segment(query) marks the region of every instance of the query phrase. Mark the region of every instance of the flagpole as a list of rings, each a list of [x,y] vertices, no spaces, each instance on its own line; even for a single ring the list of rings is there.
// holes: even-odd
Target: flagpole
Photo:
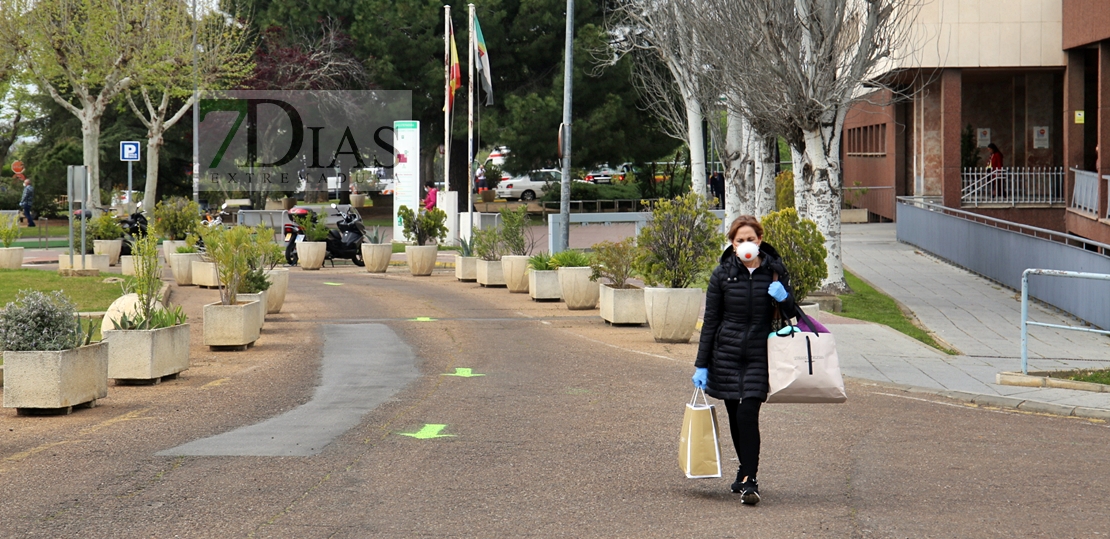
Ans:
[[[450,48],[451,20],[450,15],[451,5],[445,5],[445,28],[444,32],[445,52],[445,96],[444,119],[444,176],[444,191],[447,192],[451,190],[449,179],[450,141],[451,96],[451,70],[452,66]]]
[[[474,4],[470,3],[468,9],[468,152],[467,156],[468,178],[468,195],[470,224],[470,238],[473,239],[474,229],[474,212],[475,208],[473,199],[474,185],[474,81],[474,50],[476,46],[474,35],[474,21],[475,11]]]

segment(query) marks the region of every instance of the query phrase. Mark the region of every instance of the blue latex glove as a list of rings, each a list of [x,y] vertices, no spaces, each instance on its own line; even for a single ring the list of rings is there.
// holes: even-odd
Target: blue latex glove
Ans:
[[[787,298],[788,294],[782,284],[778,281],[773,281],[768,289],[768,294],[774,299],[779,302],[783,301]]]
[[[696,368],[692,380],[695,387],[703,390],[707,389],[708,369],[706,368]]]

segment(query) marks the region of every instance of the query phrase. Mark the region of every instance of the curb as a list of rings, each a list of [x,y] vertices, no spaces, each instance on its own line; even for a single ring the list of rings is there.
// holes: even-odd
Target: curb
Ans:
[[[845,376],[844,378],[861,384],[901,391],[906,393],[930,395],[938,396],[970,404],[1067,417],[1073,417],[1110,422],[1110,409],[1094,408],[1079,406],[1066,405],[995,395],[979,394],[953,390],[946,390],[871,380]]]

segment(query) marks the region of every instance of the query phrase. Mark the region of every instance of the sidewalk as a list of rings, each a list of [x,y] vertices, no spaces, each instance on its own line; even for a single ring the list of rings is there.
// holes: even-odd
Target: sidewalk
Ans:
[[[995,383],[997,372],[1020,371],[1020,294],[916,250],[913,246],[896,242],[895,224],[869,224],[843,226],[843,255],[846,268],[912,310],[921,323],[961,353],[952,357],[882,325],[829,322],[835,326],[844,375],[912,387],[971,402],[1043,412],[1110,419],[1110,394],[1064,389],[1009,386]],[[1110,338],[1101,335],[1031,326],[1029,330],[1029,370],[1062,370],[1080,368],[1110,368]],[[1077,321],[1037,304],[1030,304],[1030,320],[1075,325]]]

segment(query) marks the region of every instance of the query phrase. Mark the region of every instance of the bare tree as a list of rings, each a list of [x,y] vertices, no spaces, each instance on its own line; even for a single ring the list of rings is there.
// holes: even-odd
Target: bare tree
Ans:
[[[715,36],[715,47],[704,49],[707,59],[721,74],[720,78],[738,97],[742,115],[760,127],[761,132],[783,134],[793,149],[796,205],[801,215],[815,221],[826,238],[828,275],[822,286],[827,293],[846,289],[841,258],[840,208],[843,195],[839,156],[841,131],[847,111],[862,92],[864,84],[881,84],[873,79],[880,67],[904,50],[919,0],[678,0],[696,35]]]
[[[702,63],[697,38],[689,33],[683,10],[675,2],[659,2],[651,0],[618,0],[607,23],[612,40],[610,54],[615,53],[617,58],[626,54],[635,54],[644,66],[640,66],[636,79],[637,87],[644,91],[652,111],[660,117],[668,135],[686,142],[690,151],[690,169],[693,191],[706,196],[706,167],[705,144],[702,125],[704,117],[705,103],[710,102],[702,86]],[[675,107],[669,96],[675,89],[683,107]],[[646,56],[653,56],[658,59],[658,64],[654,66]]]
[[[144,106],[140,108],[136,103],[132,91],[124,93],[129,106],[147,129],[147,160],[144,196],[150,208],[157,200],[158,174],[160,150],[164,142],[164,133],[179,121],[193,106],[194,73],[192,68],[194,20],[187,11],[184,3],[178,0],[150,0],[160,4],[159,15],[152,23],[150,31],[162,38],[145,41],[141,50],[144,66],[143,72],[135,75],[135,83]],[[197,67],[195,81],[199,90],[204,91],[227,87],[246,77],[252,69],[250,42],[247,36],[245,22],[223,13],[211,12],[196,23]],[[171,100],[185,100],[169,117]]]

